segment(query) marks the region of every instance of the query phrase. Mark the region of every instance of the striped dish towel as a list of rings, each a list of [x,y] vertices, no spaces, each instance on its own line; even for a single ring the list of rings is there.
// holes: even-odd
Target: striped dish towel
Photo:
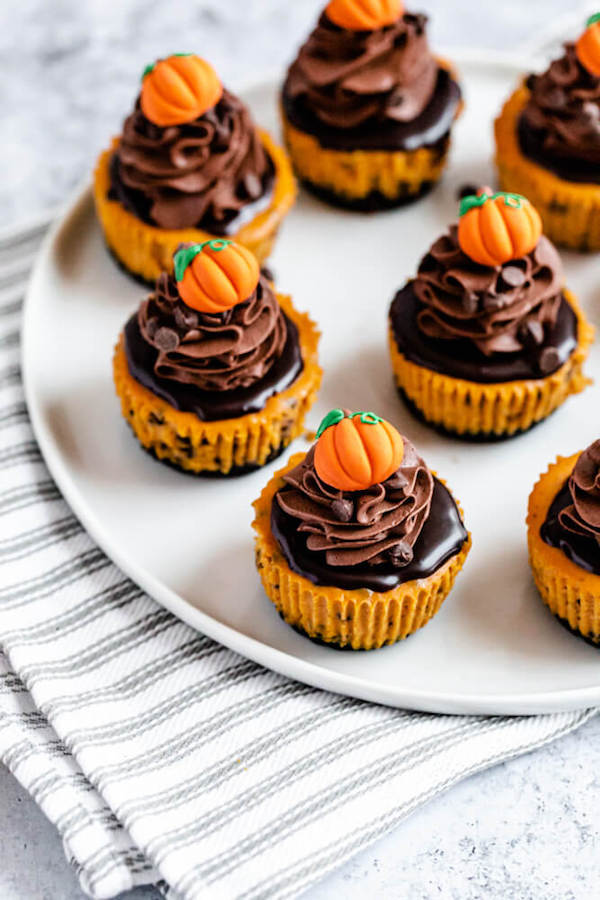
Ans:
[[[79,875],[83,890],[93,897],[110,897],[138,884],[155,883],[170,898],[243,898],[247,900],[293,897],[395,826],[416,807],[470,774],[537,747],[572,730],[595,713],[591,710],[535,717],[436,716],[385,708],[316,690],[263,669],[188,628],[155,603],[117,569],[90,540],[56,489],[34,440],[25,407],[19,365],[19,317],[26,278],[46,225],[0,236],[0,757],[60,831],[67,855]]]

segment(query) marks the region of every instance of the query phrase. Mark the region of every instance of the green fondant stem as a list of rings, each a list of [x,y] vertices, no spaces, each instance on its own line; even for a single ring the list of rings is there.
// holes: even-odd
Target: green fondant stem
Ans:
[[[316,434],[316,439],[320,438],[324,431],[328,428],[338,423],[344,419],[345,415],[342,409],[333,409],[324,417],[320,424]]]
[[[373,424],[373,425],[381,423],[384,420],[375,414],[371,412],[359,412],[353,414],[350,418],[360,417],[359,418],[362,424]]]
[[[323,419],[317,431],[316,436],[317,440],[321,436],[326,429],[341,422],[346,416],[342,409],[337,408],[330,411]],[[382,422],[383,420],[375,414],[371,412],[360,411],[348,415],[349,419],[359,417],[361,423],[374,425]]]
[[[174,254],[174,262],[175,278],[178,283],[183,279],[186,270],[195,257],[201,253],[206,246],[219,253],[234,242],[226,239],[212,239],[204,242],[180,249]]]
[[[462,217],[472,209],[483,206],[489,200],[494,200],[498,198],[504,198],[505,205],[512,208],[518,209],[522,208],[523,202],[526,198],[516,193],[500,192],[496,192],[492,194],[468,195],[461,200],[459,211],[459,217]]]
[[[156,65],[158,61],[156,61],[147,65],[144,69],[142,75],[142,80],[155,69]],[[187,52],[185,53],[175,53],[170,55],[176,57],[188,57],[194,54]]]

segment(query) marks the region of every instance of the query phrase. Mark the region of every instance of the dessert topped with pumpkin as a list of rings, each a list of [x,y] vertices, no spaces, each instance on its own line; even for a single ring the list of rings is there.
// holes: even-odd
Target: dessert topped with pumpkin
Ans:
[[[303,420],[320,384],[321,372],[317,362],[318,333],[308,316],[296,312],[289,298],[277,293],[250,250],[228,239],[215,239],[198,244],[183,244],[174,255],[173,274],[161,273],[153,292],[127,322],[115,353],[115,381],[124,413],[142,445],[160,459],[195,473],[230,474],[258,467],[281,452],[302,429]]]
[[[340,205],[369,210],[397,205],[422,195],[441,175],[448,148],[451,127],[461,108],[461,92],[450,66],[432,55],[426,37],[427,16],[406,12],[400,0],[331,0],[288,72],[282,94],[285,136],[296,170],[308,187],[324,198]]]
[[[596,440],[586,450],[568,457],[559,457],[540,478],[530,496],[527,522],[530,559],[536,584],[544,601],[550,609],[568,628],[596,645],[600,643],[600,441]]]
[[[366,649],[397,641],[423,626],[437,612],[465,560],[471,543],[459,509],[448,488],[431,472],[410,441],[386,421],[372,413],[334,409],[322,420],[315,445],[305,454],[296,454],[273,478],[254,505],[258,568],[267,594],[288,623],[326,642]]]
[[[193,54],[176,54],[146,66],[133,112],[126,118],[121,135],[101,157],[96,174],[95,194],[97,208],[110,249],[128,270],[148,281],[170,267],[173,253],[180,242],[198,242],[219,236],[235,237],[261,260],[268,255],[278,226],[294,201],[295,187],[287,157],[266,132],[257,129],[244,103],[224,87],[210,63]]]
[[[571,394],[581,391],[588,382],[581,370],[594,334],[575,298],[566,287],[560,255],[543,233],[539,213],[525,197],[486,189],[462,199],[458,222],[434,243],[421,262],[416,276],[397,293],[390,310],[390,350],[398,387],[413,410],[435,426],[458,435],[491,439],[509,437],[546,417]]]
[[[577,42],[565,44],[563,56],[553,61],[543,74],[529,76],[526,82],[529,97],[518,123],[520,144],[525,154],[568,180],[583,182],[587,179],[600,184],[600,14],[591,17],[588,25]]]
[[[528,76],[507,102],[496,124],[497,158],[502,186],[508,190],[524,192],[539,208],[547,232],[554,241],[578,249],[600,249],[600,12],[590,17],[578,40],[564,44],[564,54],[552,62],[545,72]]]

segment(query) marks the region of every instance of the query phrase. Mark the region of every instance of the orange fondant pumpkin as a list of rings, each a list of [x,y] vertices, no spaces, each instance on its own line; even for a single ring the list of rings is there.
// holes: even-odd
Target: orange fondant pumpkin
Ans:
[[[174,256],[175,276],[181,298],[187,306],[204,313],[220,313],[248,299],[254,292],[258,284],[260,273],[259,266],[255,256],[243,246],[228,240],[214,239],[209,241],[180,248]]]
[[[542,233],[542,223],[539,214],[533,205],[525,198],[519,195],[500,192],[492,194],[485,192],[468,196],[461,201],[458,235],[459,244],[464,253],[475,262],[487,266],[497,266],[530,253],[536,246]]]
[[[341,491],[361,491],[386,480],[398,469],[403,459],[404,447],[402,438],[396,429],[386,421],[371,413],[360,412],[348,415],[341,409],[331,410],[322,422],[317,433],[318,440],[315,448],[314,463],[317,476],[327,484]]]
[[[594,76],[600,77],[600,12],[588,18],[586,29],[576,43],[576,53],[579,60],[586,70]]]
[[[390,25],[397,21],[403,13],[403,5],[401,0],[330,0],[325,12],[330,21],[342,28],[355,31],[374,30]]]
[[[156,125],[163,127],[188,123],[202,115],[217,104],[221,97],[223,90],[222,85],[215,71],[209,63],[194,54],[175,54],[146,68],[142,77],[142,85],[140,101],[142,111],[146,117]]]

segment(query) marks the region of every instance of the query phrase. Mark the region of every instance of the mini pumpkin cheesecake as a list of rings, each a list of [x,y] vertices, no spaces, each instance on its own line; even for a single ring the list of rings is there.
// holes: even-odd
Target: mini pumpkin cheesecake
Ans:
[[[373,413],[333,409],[320,424],[315,445],[305,454],[294,454],[285,467],[276,473],[255,502],[256,563],[265,591],[286,622],[310,637],[329,644],[367,650],[400,641],[426,624],[440,609],[467,557],[471,543],[458,506],[448,488],[429,469],[412,444],[390,424]]]
[[[404,12],[401,0],[331,0],[289,71],[282,92],[284,136],[297,174],[309,190],[332,204],[366,212],[396,206],[415,200],[429,190],[440,178],[446,163],[452,126],[461,109],[461,92],[450,65],[431,56],[426,35],[427,16]]]
[[[569,457],[559,457],[540,478],[529,498],[527,525],[530,561],[536,585],[544,602],[555,616],[572,631],[595,645],[600,645],[600,441],[596,441],[582,452]]]
[[[175,253],[173,274],[161,273],[154,290],[127,323],[119,339],[114,356],[114,380],[124,416],[142,446],[161,461],[193,474],[230,476],[256,469],[277,456],[302,432],[305,414],[313,403],[322,378],[317,355],[319,332],[307,315],[297,312],[289,297],[276,293],[273,285],[259,270],[258,262],[250,251],[228,239],[216,239],[198,244],[185,244]]]
[[[590,384],[582,371],[594,333],[573,293],[566,288],[560,254],[543,233],[539,214],[526,197],[483,189],[476,195],[469,195],[461,201],[459,222],[433,244],[419,266],[416,278],[408,282],[394,297],[389,316],[389,347],[398,389],[413,412],[432,426],[460,437],[481,440],[494,440],[512,437],[546,418],[568,398]]]
[[[257,129],[246,106],[222,85],[212,66],[194,54],[176,54],[146,67],[143,74],[141,90],[132,113],[125,121],[122,133],[100,157],[95,173],[94,192],[96,208],[109,249],[123,267],[143,281],[153,283],[162,271],[171,271],[173,255],[180,243],[198,243],[220,237],[232,238],[252,251],[261,263],[270,253],[279,225],[295,201],[295,180],[285,151],[275,143],[267,132]]]
[[[576,250],[591,251],[600,249],[600,12],[588,19],[586,28],[575,43],[566,43],[561,57],[553,61],[542,75],[529,75],[509,98],[495,124],[496,158],[501,186],[506,190],[524,193],[536,205],[542,217],[546,234],[556,243]]]

